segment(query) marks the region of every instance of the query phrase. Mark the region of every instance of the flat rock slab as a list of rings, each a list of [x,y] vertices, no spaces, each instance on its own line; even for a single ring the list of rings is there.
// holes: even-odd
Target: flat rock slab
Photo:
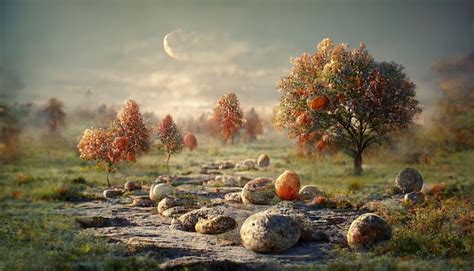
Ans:
[[[125,198],[113,200],[89,202],[77,205],[73,212],[76,217],[94,217],[109,218],[122,221],[127,220],[126,224],[86,228],[82,230],[97,236],[106,237],[127,244],[131,250],[136,252],[147,251],[158,252],[163,262],[160,267],[166,269],[173,269],[186,266],[230,268],[234,270],[265,269],[277,269],[309,266],[330,256],[330,248],[336,243],[340,243],[351,223],[361,212],[353,210],[342,210],[318,209],[301,204],[296,204],[284,202],[274,206],[245,205],[240,203],[231,203],[222,201],[216,204],[215,208],[221,208],[223,213],[234,218],[238,225],[234,230],[218,235],[209,235],[170,229],[171,219],[159,215],[155,207],[132,207]],[[270,208],[281,208],[286,212],[294,211],[303,215],[313,225],[327,234],[329,238],[329,242],[320,243],[316,242],[299,242],[293,247],[283,252],[262,254],[246,249],[241,245],[239,233],[240,227],[249,215]]]

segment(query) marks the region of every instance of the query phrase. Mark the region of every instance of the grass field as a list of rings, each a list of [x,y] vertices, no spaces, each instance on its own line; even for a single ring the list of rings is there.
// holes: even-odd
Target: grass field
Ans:
[[[272,165],[269,169],[237,172],[252,177],[262,176],[275,178],[286,169],[292,169],[300,175],[303,184],[315,184],[333,198],[343,198],[355,205],[360,204],[389,189],[397,172],[408,166],[417,168],[424,176],[426,183],[432,187],[443,182],[442,193],[430,197],[425,205],[415,208],[388,208],[381,206],[377,211],[393,225],[394,233],[392,240],[367,252],[357,253],[344,248],[335,249],[337,257],[316,265],[314,269],[344,270],[349,269],[377,270],[382,269],[423,270],[472,269],[474,265],[474,224],[473,190],[474,184],[472,164],[474,154],[472,150],[432,158],[426,163],[408,165],[388,154],[374,152],[366,157],[364,175],[352,176],[352,161],[342,154],[313,158],[303,157],[297,153],[292,143],[279,138],[259,140],[253,143],[237,145],[222,145],[213,141],[200,140],[199,150],[193,152],[185,151],[171,159],[171,173],[176,174],[198,173],[200,165],[215,161],[238,161],[250,158],[256,159],[261,152],[270,155]],[[9,270],[54,269],[66,270],[111,269],[152,269],[160,263],[159,255],[151,253],[131,254],[124,245],[110,242],[80,233],[79,229],[68,212],[77,202],[97,198],[98,194],[105,186],[105,174],[92,163],[80,161],[71,142],[67,147],[29,145],[24,148],[21,159],[11,164],[2,166],[0,173],[0,255],[0,269]],[[110,180],[114,186],[122,186],[126,180],[136,180],[142,183],[151,183],[160,175],[165,173],[164,155],[154,150],[134,164],[121,164]]]

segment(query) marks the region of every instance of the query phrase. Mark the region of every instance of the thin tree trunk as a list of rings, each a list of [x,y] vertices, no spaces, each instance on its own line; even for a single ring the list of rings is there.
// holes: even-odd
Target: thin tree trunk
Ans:
[[[171,156],[169,152],[167,158],[167,164],[166,162],[167,167],[167,171],[168,175],[170,174],[169,165],[170,156]]]
[[[361,175],[363,171],[362,164],[363,160],[362,155],[362,151],[360,151],[356,153],[354,157],[354,175]]]
[[[106,167],[106,178],[108,187],[111,187],[109,179],[110,167],[111,167],[109,163]]]

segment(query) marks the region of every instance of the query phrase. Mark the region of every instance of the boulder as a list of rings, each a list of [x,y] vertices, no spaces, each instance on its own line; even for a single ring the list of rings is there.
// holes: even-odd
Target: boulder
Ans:
[[[136,183],[138,182],[131,181],[127,181],[124,185],[124,189],[127,191],[140,190],[141,188],[140,184]]]
[[[150,199],[153,201],[159,201],[166,197],[173,195],[176,191],[176,188],[166,183],[161,183],[153,185],[150,189]]]
[[[404,199],[404,203],[408,205],[414,205],[422,203],[424,201],[424,197],[423,193],[416,191],[415,191],[405,194]]]
[[[242,199],[243,203],[250,204],[265,205],[270,204],[272,200],[275,196],[275,191],[272,179],[266,178],[257,178],[247,183],[244,187],[241,194]]]
[[[225,194],[224,199],[229,202],[243,203],[242,202],[241,192],[233,192],[231,193]]]
[[[186,207],[182,206],[177,206],[169,208],[164,211],[163,211],[162,215],[165,217],[175,217],[179,215],[181,215],[187,212],[188,210]]]
[[[107,189],[103,191],[103,194],[104,198],[109,199],[118,197],[122,195],[123,193],[123,191],[119,189],[111,188],[112,189]]]
[[[415,191],[421,191],[423,184],[423,178],[421,174],[415,169],[411,168],[404,168],[396,177],[396,186],[404,193],[409,193]]]
[[[235,228],[237,224],[236,222],[232,217],[219,215],[220,216],[215,216],[208,219],[202,219],[197,222],[195,226],[195,228],[196,232],[204,234],[218,234],[226,232]]]
[[[148,196],[138,196],[133,198],[132,206],[139,207],[149,207],[153,205],[153,203],[149,198]]]
[[[300,178],[295,172],[290,170],[286,170],[279,176],[275,183],[275,189],[276,193],[280,199],[290,201],[295,200],[299,198],[300,182]]]
[[[288,216],[266,213],[268,212],[259,212],[248,217],[243,224],[240,230],[240,238],[241,236],[243,246],[248,249],[258,252],[264,252],[281,251],[289,248],[295,245],[301,234],[300,227],[295,220]]]
[[[366,249],[379,242],[389,240],[391,237],[392,232],[391,227],[384,219],[377,215],[373,213],[367,213],[360,216],[352,222],[347,234],[347,241],[350,247],[354,249]]]
[[[306,185],[302,187],[299,192],[299,199],[304,200],[312,200],[317,197],[320,196],[324,196],[324,194],[317,186],[313,185]]]
[[[157,209],[160,214],[164,214],[165,211],[173,207],[179,206],[183,206],[188,207],[193,205],[194,203],[193,199],[187,198],[186,198],[164,197],[158,204]]]
[[[170,226],[171,229],[174,229],[186,231],[195,231],[195,226],[197,222],[201,219],[207,219],[213,216],[224,215],[224,208],[220,207],[202,207],[202,208],[188,212],[184,214],[173,220]]]
[[[266,168],[269,167],[270,163],[270,159],[268,155],[264,154],[262,154],[258,157],[257,162],[258,167],[262,168]]]

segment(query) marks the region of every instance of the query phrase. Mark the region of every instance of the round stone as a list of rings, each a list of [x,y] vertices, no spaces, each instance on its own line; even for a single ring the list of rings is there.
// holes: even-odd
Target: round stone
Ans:
[[[153,202],[150,200],[148,196],[138,196],[133,198],[132,206],[141,207],[149,207],[153,205]]]
[[[289,248],[296,244],[301,234],[300,226],[295,220],[288,216],[275,214],[271,214],[264,212],[259,212],[248,217],[243,224],[240,230],[240,238],[241,236],[243,246],[248,249],[259,252],[281,251]]]
[[[235,228],[237,224],[236,222],[232,217],[219,215],[220,216],[215,216],[208,219],[202,219],[197,222],[195,226],[195,228],[196,232],[204,234],[218,234],[226,232]]]
[[[164,211],[163,211],[162,215],[165,217],[175,217],[183,214],[187,212],[188,210],[186,207],[182,206],[177,206],[169,208]]]
[[[411,168],[406,168],[400,172],[396,177],[396,186],[404,193],[409,193],[415,191],[421,191],[423,184],[423,178],[421,174],[415,169]]]
[[[158,204],[157,209],[160,214],[162,214],[168,209],[169,209],[178,205],[176,199],[172,197],[164,197]]]
[[[233,192],[231,193],[225,194],[224,199],[229,202],[243,203],[242,202],[241,192]]]
[[[414,205],[422,203],[424,201],[424,197],[423,193],[416,191],[415,191],[405,194],[404,199],[405,204],[412,205]]]
[[[284,173],[279,176],[275,183],[275,187],[276,193],[280,199],[290,201],[295,200],[299,198],[300,182],[300,178],[295,172],[287,169]]]
[[[347,234],[347,241],[350,247],[356,249],[364,248],[368,248],[373,245],[379,242],[389,240],[391,237],[391,227],[384,219],[377,215],[373,213],[368,213],[360,216],[352,222]]]
[[[258,157],[257,164],[260,168],[267,168],[270,164],[270,160],[269,156],[265,154],[262,154]]]
[[[165,183],[160,183],[152,186],[150,190],[150,199],[154,201],[159,201],[164,198],[166,197],[174,194],[176,189],[170,185]]]
[[[141,189],[141,187],[137,182],[131,181],[127,181],[124,185],[124,189],[128,191],[139,190]]]
[[[275,196],[275,191],[272,179],[266,178],[257,178],[247,183],[244,187],[241,194],[242,199],[243,203],[249,204],[265,205],[270,204],[272,200]]]
[[[315,197],[320,196],[324,196],[324,194],[317,186],[313,185],[306,185],[302,187],[299,192],[299,198],[302,200],[313,200]]]
[[[118,189],[107,189],[103,191],[103,196],[108,199],[113,198],[115,198],[121,196],[123,193],[123,191]]]

